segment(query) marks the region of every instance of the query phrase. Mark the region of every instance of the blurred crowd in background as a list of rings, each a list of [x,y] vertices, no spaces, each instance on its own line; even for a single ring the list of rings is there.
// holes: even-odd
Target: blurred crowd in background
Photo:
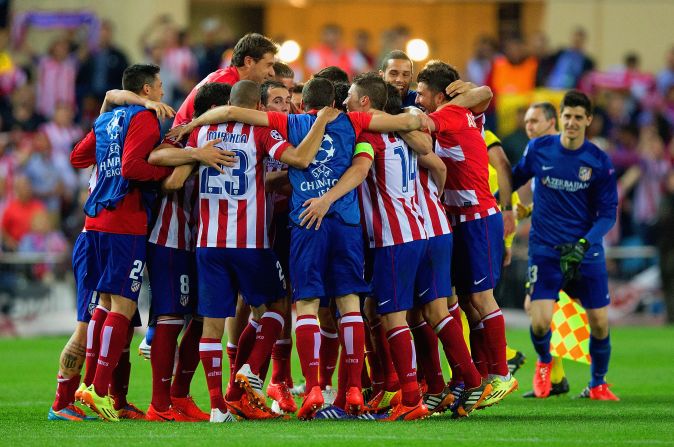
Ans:
[[[30,30],[40,22],[15,24],[11,29],[0,30],[0,232],[2,253],[67,253],[83,224],[82,200],[86,192],[88,173],[72,170],[68,155],[77,141],[92,127],[107,89],[121,88],[122,71],[132,62],[151,62],[160,66],[166,101],[177,109],[191,88],[210,72],[227,65],[232,46],[240,36],[231,35],[224,24],[213,18],[204,22],[198,36],[191,36],[166,16],[159,16],[139,41],[145,61],[131,61],[115,43],[115,31],[111,23],[91,16],[63,22],[63,28],[44,53],[31,49]],[[495,96],[487,121],[488,127],[498,133],[512,165],[520,159],[527,143],[523,115],[537,91],[552,96],[565,89],[578,88],[590,94],[597,106],[589,137],[610,155],[620,179],[620,221],[607,239],[607,245],[660,245],[661,249],[674,250],[674,141],[674,47],[662,57],[662,70],[652,73],[641,71],[639,53],[626,52],[623,64],[600,72],[585,48],[586,30],[576,28],[565,48],[550,48],[543,32],[526,39],[515,36],[499,42],[486,35],[475,42],[474,54],[465,67],[457,66],[464,79],[491,86]],[[404,26],[392,27],[382,38],[380,55],[370,51],[371,37],[366,30],[358,31],[356,48],[344,48],[341,27],[329,24],[297,61],[287,61],[294,71],[298,83],[325,66],[336,65],[352,75],[378,68],[381,56],[392,49],[404,49],[410,33]],[[34,265],[30,274],[40,278],[55,274],[52,267]]]

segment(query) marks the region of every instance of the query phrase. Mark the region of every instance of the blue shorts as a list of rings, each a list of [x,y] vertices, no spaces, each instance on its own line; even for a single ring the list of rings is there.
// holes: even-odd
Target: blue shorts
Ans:
[[[420,240],[381,248],[374,248],[373,283],[373,295],[378,302],[377,313],[382,315],[394,312],[409,310],[416,305],[423,305],[438,298],[437,292],[434,282],[433,274],[428,247],[428,240]]]
[[[290,269],[290,276],[294,301],[325,297],[330,298],[366,292],[370,290],[364,279],[364,260],[362,230],[360,226],[347,225],[335,218],[328,217],[323,219],[320,229],[318,230],[295,226],[291,226]]]
[[[73,247],[72,258],[72,265],[76,288],[77,317],[77,321],[87,323],[89,322],[98,303],[98,296],[95,290],[89,289],[84,286],[87,272],[86,255],[86,237],[84,231],[78,235]]]
[[[87,272],[83,287],[103,293],[118,295],[136,302],[141,289],[143,272],[146,258],[146,236],[117,234],[94,231],[86,231],[85,235],[86,241],[86,268]]]
[[[151,291],[151,317],[166,315],[184,315],[191,314],[196,307],[197,293],[196,256],[194,252],[147,243],[147,266]]]
[[[452,273],[451,269],[452,265],[453,235],[449,234],[432,237],[428,241],[428,246],[435,285],[438,297],[449,297],[453,295],[452,288]]]
[[[198,290],[198,314],[205,317],[214,318],[223,318],[235,316],[238,293],[240,292],[247,304],[256,307],[270,303],[286,295],[284,275],[280,263],[271,249],[225,248],[197,248],[196,253],[198,282],[203,285]]]
[[[610,298],[608,286],[608,278],[605,261],[595,263],[582,263],[580,267],[580,278],[566,285],[564,291],[570,296],[580,300],[583,307],[587,309],[595,309],[607,306],[610,302]],[[539,256],[534,256],[529,259],[528,277],[530,284],[531,300],[544,299],[558,299],[563,280],[559,258]]]
[[[454,233],[454,243],[452,259],[452,277],[458,295],[465,295],[484,291],[495,288],[500,278],[504,246],[503,239],[503,220],[500,212],[480,219],[457,223],[453,227]]]

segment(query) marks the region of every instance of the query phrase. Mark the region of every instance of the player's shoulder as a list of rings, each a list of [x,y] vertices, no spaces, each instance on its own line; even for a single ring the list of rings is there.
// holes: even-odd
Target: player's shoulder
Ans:
[[[376,133],[371,131],[364,131],[359,135],[358,139],[358,143],[362,142],[371,144],[373,147],[382,146],[382,136],[387,134]]]
[[[530,140],[528,144],[528,152],[534,152],[542,148],[550,147],[560,145],[560,139],[559,135],[542,135],[544,136],[537,137]]]

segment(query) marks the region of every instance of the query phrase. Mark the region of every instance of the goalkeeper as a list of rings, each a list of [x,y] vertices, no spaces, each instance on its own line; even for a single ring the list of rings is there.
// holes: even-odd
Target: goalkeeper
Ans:
[[[617,204],[616,176],[608,156],[600,149],[585,139],[585,132],[592,119],[592,106],[586,95],[577,91],[569,91],[563,98],[560,108],[561,135],[542,136],[530,141],[523,157],[513,171],[513,189],[517,190],[530,179],[534,179],[534,204],[529,244],[529,280],[531,287],[531,339],[539,358],[533,380],[533,387],[536,397],[546,397],[550,394],[551,380],[550,327],[554,304],[560,289],[579,299],[588,314],[591,333],[589,348],[592,359],[590,383],[580,396],[598,400],[618,400],[605,382],[611,350],[608,323],[609,290],[602,239],[615,223]]]

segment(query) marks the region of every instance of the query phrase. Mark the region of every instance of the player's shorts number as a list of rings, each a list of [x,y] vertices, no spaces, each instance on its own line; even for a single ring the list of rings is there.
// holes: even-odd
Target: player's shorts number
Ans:
[[[182,295],[188,295],[190,292],[189,280],[189,276],[184,274],[180,276],[180,291]]]
[[[279,278],[280,281],[283,286],[283,287],[285,291],[286,287],[285,279],[282,267],[279,261],[276,262],[276,267],[278,272]]]
[[[144,266],[143,262],[139,260],[135,260],[133,263],[133,267],[131,271],[130,270],[129,278],[135,280],[139,280],[139,278]]]
[[[537,265],[530,265],[528,271],[528,281],[532,286],[537,280],[537,273],[538,269]]]

